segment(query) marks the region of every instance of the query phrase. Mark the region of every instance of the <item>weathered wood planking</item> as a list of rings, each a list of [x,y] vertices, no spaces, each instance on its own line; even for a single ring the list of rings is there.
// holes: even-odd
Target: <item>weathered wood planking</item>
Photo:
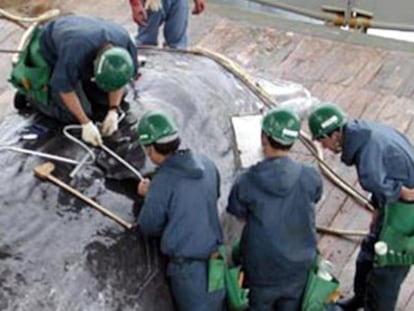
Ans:
[[[221,8],[209,4],[206,14],[190,20],[190,32],[192,43],[197,36],[200,46],[223,54],[245,67],[250,74],[262,76],[271,79],[283,79],[303,84],[311,91],[312,95],[324,101],[332,101],[341,105],[351,117],[382,121],[398,128],[414,141],[414,127],[413,123],[414,107],[414,84],[412,80],[414,73],[414,47],[412,53],[393,49],[392,40],[389,48],[370,46],[364,41],[357,45],[329,39],[341,31],[337,29],[332,29],[330,38],[321,37],[326,30],[310,35],[302,34],[298,31],[287,31],[276,17],[271,22],[272,28],[237,22],[221,17]],[[370,215],[342,192],[325,179],[324,185],[325,191],[323,199],[318,206],[317,215],[318,224],[334,226],[343,229],[368,230]],[[343,293],[348,294],[352,289],[352,285],[355,262],[359,247],[360,238],[343,239],[320,234],[320,250],[335,262]],[[122,24],[134,35],[136,27],[131,21],[129,6],[127,1],[101,0],[98,7],[94,1],[89,0],[79,1],[69,0],[64,2],[67,10],[112,19]],[[10,66],[8,55],[3,54],[0,60],[1,72],[0,95],[0,117],[10,111],[11,97],[10,91],[4,92],[7,88],[6,81]],[[4,20],[0,20],[0,42],[2,48],[15,48],[22,32]],[[414,310],[414,272],[411,272],[403,286],[398,304],[398,311]],[[339,175],[358,188],[355,170],[340,164],[337,156],[326,154],[326,159]],[[297,147],[298,158],[306,158],[304,147]]]

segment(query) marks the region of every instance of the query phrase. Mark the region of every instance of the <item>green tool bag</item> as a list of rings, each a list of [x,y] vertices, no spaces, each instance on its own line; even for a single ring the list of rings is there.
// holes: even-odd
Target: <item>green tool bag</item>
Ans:
[[[28,98],[33,100],[34,104],[40,105],[44,107],[47,107],[49,103],[48,96],[48,84],[50,76],[50,68],[40,53],[39,40],[41,30],[37,26],[32,33],[26,48],[19,54],[18,61],[13,66],[9,81],[17,90]]]
[[[227,302],[229,310],[233,311],[237,311],[246,310],[249,304],[248,297],[248,289],[242,287],[243,279],[244,275],[240,267],[236,267],[228,268],[226,271],[225,280],[226,278],[226,286]]]
[[[211,256],[208,262],[208,293],[212,292],[226,288],[225,287],[226,260],[225,248],[221,245],[216,253]]]
[[[375,246],[376,250],[375,261],[375,266],[386,266],[410,265],[414,264],[414,203],[408,203],[396,202],[387,205],[384,209],[384,218],[383,225],[378,241]],[[382,242],[384,243],[381,251],[377,248],[378,244]]]
[[[331,280],[323,278],[318,275],[318,271],[321,263],[323,259],[318,256],[315,262],[308,273],[308,277],[302,302],[302,311],[323,311],[327,310],[328,304],[334,301],[339,295],[338,289],[339,285],[339,281],[331,275]]]
[[[225,288],[229,310],[234,311],[239,311],[247,309],[248,305],[248,297],[247,299],[248,290],[242,287],[242,282],[243,274],[239,266],[229,268],[227,265],[227,258],[225,248],[221,244],[216,253],[211,256],[208,263],[208,292],[212,292],[223,289]]]
[[[241,257],[240,240],[236,240],[232,246],[231,253],[231,257],[233,266],[226,269],[225,282],[226,280],[226,289],[228,309],[232,311],[237,311],[246,310],[249,304],[248,297],[248,289],[244,288],[243,289],[244,273],[241,268]]]

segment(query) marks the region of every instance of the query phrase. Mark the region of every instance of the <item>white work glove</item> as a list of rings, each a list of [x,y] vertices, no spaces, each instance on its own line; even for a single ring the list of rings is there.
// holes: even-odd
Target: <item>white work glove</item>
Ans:
[[[116,110],[114,109],[110,109],[107,114],[103,122],[101,131],[103,136],[105,137],[110,136],[115,132],[118,130],[118,114]]]
[[[93,145],[94,146],[102,145],[102,139],[100,133],[98,129],[93,123],[94,122],[90,121],[87,123],[82,125],[82,140]]]

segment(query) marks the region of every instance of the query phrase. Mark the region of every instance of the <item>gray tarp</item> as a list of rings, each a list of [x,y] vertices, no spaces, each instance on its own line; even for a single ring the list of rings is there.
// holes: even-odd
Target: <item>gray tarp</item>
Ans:
[[[133,234],[52,183],[39,181],[33,174],[33,168],[46,161],[38,157],[19,154],[2,148],[0,155],[0,310],[171,310],[171,300],[162,269],[163,258],[158,254],[158,241],[154,239],[147,240]],[[220,206],[221,211],[236,171],[230,117],[234,114],[257,112],[259,104],[257,98],[235,78],[210,59],[194,55],[156,51],[144,51],[147,57],[147,64],[141,71],[143,77],[136,83],[137,97],[130,91],[131,109],[138,118],[148,109],[163,108],[173,115],[180,127],[184,145],[209,155],[218,165],[222,178],[222,195]],[[134,212],[139,212],[139,200],[135,193],[136,179],[130,172],[112,161],[106,161],[102,150],[95,150],[98,156],[97,164],[83,167],[74,178],[68,178],[73,165],[55,162],[56,168],[53,174],[126,220],[134,222]],[[17,142],[15,146],[51,153],[80,160],[85,152],[56,130],[44,138],[28,142]],[[13,139],[18,137],[17,129],[27,123],[27,117],[15,114],[8,117],[0,125],[0,140],[6,136]],[[106,142],[139,168],[143,165],[143,154],[139,146],[115,148],[114,142]],[[112,164],[116,166],[116,175],[111,168]]]

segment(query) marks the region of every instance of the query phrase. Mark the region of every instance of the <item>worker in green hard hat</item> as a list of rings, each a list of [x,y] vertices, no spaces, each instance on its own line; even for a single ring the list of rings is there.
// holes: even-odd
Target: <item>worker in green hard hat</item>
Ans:
[[[363,189],[371,193],[371,202],[375,209],[374,215],[369,234],[363,240],[356,264],[356,272],[354,280],[354,297],[341,300],[338,304],[345,310],[357,310],[362,307],[365,311],[391,311],[395,309],[400,287],[407,275],[410,268],[409,260],[398,260],[398,250],[394,255],[381,248],[378,255],[375,250],[375,246],[379,240],[386,239],[389,233],[404,247],[402,241],[413,239],[404,235],[399,236],[396,229],[389,225],[388,219],[393,216],[393,211],[401,211],[404,218],[413,219],[414,203],[414,149],[410,142],[403,134],[388,126],[377,122],[358,120],[347,120],[346,115],[340,107],[332,103],[323,103],[313,108],[309,116],[308,124],[313,138],[321,143],[324,148],[341,155],[341,161],[348,166],[355,165],[359,182]],[[391,243],[387,248],[393,252],[395,246]],[[410,245],[407,253],[414,251]],[[414,232],[413,225],[408,231]],[[403,222],[400,218],[401,228]]]
[[[29,103],[41,113],[65,123],[79,122],[82,126],[82,136],[83,140],[94,145],[99,145],[102,141],[101,134],[106,137],[111,135],[118,129],[118,109],[125,94],[125,85],[137,75],[137,51],[127,31],[119,25],[112,22],[98,18],[75,15],[66,15],[54,19],[35,29],[31,38],[30,43],[20,56],[19,61],[13,68],[10,80],[13,84]],[[93,121],[103,121],[101,133]]]
[[[238,177],[232,187],[228,200],[227,211],[245,223],[242,234],[240,246],[242,262],[245,273],[245,284],[249,289],[249,310],[266,310],[299,311],[309,272],[317,256],[317,243],[314,205],[320,200],[322,192],[322,178],[316,168],[296,161],[290,155],[290,150],[299,137],[300,129],[300,120],[296,113],[286,108],[276,108],[266,113],[262,120],[261,142],[265,159],[252,166]]]
[[[196,153],[188,149],[180,149],[180,139],[176,124],[169,115],[162,111],[154,110],[144,114],[138,123],[138,137],[151,161],[159,167],[152,180],[144,179],[139,182],[137,191],[145,199],[138,218],[137,227],[142,234],[153,236],[161,236],[161,252],[168,257],[167,274],[177,310],[183,311],[198,310],[225,311],[224,270],[217,274],[213,270],[208,268],[210,259],[215,261],[223,241],[223,236],[218,214],[217,203],[220,193],[220,177],[215,164],[204,155]],[[208,280],[214,279],[209,277],[210,273],[223,279],[220,286],[213,286]]]

